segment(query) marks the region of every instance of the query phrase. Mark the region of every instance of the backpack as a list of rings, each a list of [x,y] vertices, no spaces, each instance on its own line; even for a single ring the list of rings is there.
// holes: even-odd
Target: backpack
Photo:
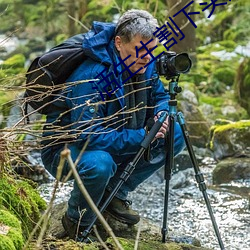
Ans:
[[[27,71],[26,76],[26,87],[24,95],[25,105],[25,113],[27,116],[28,105],[41,114],[48,114],[54,99],[59,96],[58,93],[64,84],[66,80],[71,74],[83,61],[86,57],[82,44],[85,36],[84,34],[80,34],[72,37],[65,41],[61,44],[51,49],[47,52],[41,56],[36,58],[31,64]]]

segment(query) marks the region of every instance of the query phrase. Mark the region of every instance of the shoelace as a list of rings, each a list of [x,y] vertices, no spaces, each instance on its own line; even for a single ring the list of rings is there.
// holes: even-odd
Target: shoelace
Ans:
[[[128,207],[132,205],[132,201],[130,200],[124,200],[123,203],[126,209],[130,208]]]

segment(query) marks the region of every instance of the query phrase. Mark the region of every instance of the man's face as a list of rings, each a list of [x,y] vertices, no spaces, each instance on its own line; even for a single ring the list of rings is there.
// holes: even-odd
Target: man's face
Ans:
[[[142,68],[141,70],[136,73],[139,74],[143,74],[146,70],[147,69],[143,67],[150,61],[151,57],[148,53],[145,57],[143,57],[147,52],[145,48],[140,49],[142,46],[141,41],[145,44],[150,40],[142,39],[140,35],[136,35],[129,43],[124,43],[121,38],[122,37],[116,36],[115,39],[115,45],[120,54],[121,59],[124,60],[127,56],[131,55],[126,61],[125,59],[125,63],[128,67],[131,63],[136,62],[131,66],[129,68],[133,73]],[[157,41],[158,40],[154,39],[148,44],[147,45],[147,49],[149,50],[153,48],[157,45]],[[136,45],[138,49],[138,50],[137,54],[136,52]],[[151,53],[153,52],[152,50]]]

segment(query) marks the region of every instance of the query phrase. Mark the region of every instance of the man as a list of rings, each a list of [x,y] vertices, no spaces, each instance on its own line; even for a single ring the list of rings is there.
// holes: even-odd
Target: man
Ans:
[[[157,41],[153,34],[156,30],[157,22],[149,12],[139,10],[130,10],[123,14],[116,25],[107,23],[94,22],[92,30],[87,33],[83,42],[87,58],[73,73],[68,80],[68,88],[61,92],[62,96],[54,103],[55,107],[47,117],[47,124],[44,130],[44,148],[42,152],[42,159],[47,170],[55,177],[61,152],[66,142],[73,160],[77,160],[77,170],[85,186],[96,205],[100,203],[116,185],[123,170],[132,159],[140,148],[140,144],[146,136],[145,126],[150,116],[156,120],[162,111],[168,111],[168,105],[169,95],[165,90],[155,70],[155,62],[151,62],[151,57],[141,43],[146,44],[149,50],[156,47]],[[168,128],[167,118],[156,136],[151,147],[150,160],[141,159],[130,177],[122,186],[106,210],[110,214],[118,220],[131,225],[138,223],[140,219],[139,214],[130,208],[131,203],[127,199],[128,194],[157,170],[164,165],[164,157],[158,157],[165,154],[164,138]],[[62,220],[65,230],[71,238],[81,237],[81,232],[92,222],[94,215],[75,182],[68,204],[68,210]],[[184,142],[178,122],[175,126],[175,156],[184,148]],[[63,171],[63,176],[67,175],[70,169],[66,162]],[[75,229],[80,219],[80,233]],[[78,156],[86,145],[86,149],[79,159]],[[77,84],[77,81],[88,80],[88,81]],[[85,211],[82,217],[81,211]]]

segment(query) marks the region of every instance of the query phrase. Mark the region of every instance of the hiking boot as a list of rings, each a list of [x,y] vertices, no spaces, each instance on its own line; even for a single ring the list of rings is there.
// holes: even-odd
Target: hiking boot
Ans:
[[[137,224],[140,220],[140,217],[138,213],[130,208],[131,204],[132,206],[132,201],[126,200],[122,200],[116,197],[115,196],[108,206],[105,211],[117,220],[121,222],[126,224],[131,225]]]
[[[66,212],[62,218],[62,224],[66,234],[65,236],[68,236],[69,238],[79,242],[91,243],[92,242],[97,241],[97,238],[91,234],[85,239],[82,234],[86,228],[86,227],[81,226],[70,218],[68,216]]]

